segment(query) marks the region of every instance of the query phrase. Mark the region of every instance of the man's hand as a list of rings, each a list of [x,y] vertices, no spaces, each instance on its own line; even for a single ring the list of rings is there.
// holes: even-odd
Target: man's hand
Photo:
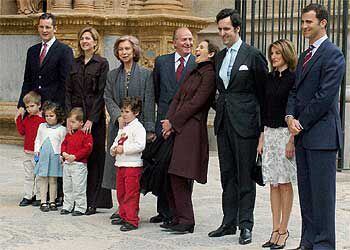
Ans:
[[[301,132],[302,128],[302,127],[299,121],[291,117],[289,117],[287,121],[289,131],[293,136],[297,135]]]
[[[169,120],[165,119],[167,120],[161,120],[162,126],[162,130],[163,134],[166,133],[172,129],[172,125]]]
[[[261,155],[262,155],[263,151],[264,139],[264,134],[263,132],[260,134],[259,141],[257,149],[257,153]]]
[[[151,142],[155,140],[156,138],[156,134],[152,132],[147,132],[146,139],[147,137],[147,142]]]
[[[89,120],[87,120],[84,125],[83,127],[83,131],[87,134],[91,134],[91,133],[93,122],[92,122]]]

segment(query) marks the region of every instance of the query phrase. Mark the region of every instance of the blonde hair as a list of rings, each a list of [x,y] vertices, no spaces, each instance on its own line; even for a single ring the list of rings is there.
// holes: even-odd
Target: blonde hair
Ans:
[[[84,55],[84,51],[82,49],[80,45],[80,40],[82,36],[85,32],[89,32],[91,35],[93,39],[96,43],[96,45],[94,48],[94,52],[95,54],[99,54],[100,52],[100,36],[96,29],[90,26],[89,26],[81,29],[78,34],[78,46],[79,56]]]
[[[288,67],[291,71],[295,71],[297,64],[297,57],[293,43],[286,39],[280,39],[270,44],[270,45],[268,49],[268,59],[272,68],[273,68],[272,63],[271,55],[272,51],[272,47],[273,47],[277,48],[280,52],[284,60],[288,66]]]
[[[25,105],[28,105],[30,103],[34,103],[38,105],[42,104],[41,103],[41,97],[39,93],[38,95],[38,93],[34,91],[32,91],[28,92],[23,98],[23,101]]]
[[[72,109],[68,114],[67,118],[71,118],[74,117],[78,122],[83,121],[84,117],[83,109],[80,107],[76,107]]]

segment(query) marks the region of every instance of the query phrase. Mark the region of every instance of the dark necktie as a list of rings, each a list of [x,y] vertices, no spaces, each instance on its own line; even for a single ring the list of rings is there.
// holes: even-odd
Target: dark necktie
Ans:
[[[302,64],[303,70],[304,70],[307,63],[308,63],[312,56],[312,51],[315,47],[312,45],[311,44],[307,50],[306,49],[306,54],[303,61],[303,66]]]
[[[41,65],[46,55],[47,51],[47,44],[45,43],[44,42],[43,47],[42,52],[41,52],[39,57],[40,65]]]
[[[183,70],[184,70],[184,61],[185,61],[183,57],[180,57],[179,59],[180,63],[178,67],[177,66],[176,75],[176,81],[179,82],[181,78]]]

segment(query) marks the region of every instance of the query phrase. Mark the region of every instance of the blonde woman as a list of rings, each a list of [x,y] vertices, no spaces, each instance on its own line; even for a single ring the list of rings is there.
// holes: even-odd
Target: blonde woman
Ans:
[[[111,208],[112,204],[111,191],[101,187],[104,169],[105,149],[106,121],[103,96],[106,83],[106,79],[109,68],[107,60],[99,55],[100,43],[100,37],[97,31],[92,27],[84,27],[78,34],[78,47],[79,55],[75,59],[68,79],[66,83],[66,111],[70,112],[72,108],[81,107],[84,113],[84,123],[83,130],[87,133],[92,134],[93,140],[93,150],[90,156],[87,164],[88,168],[87,193],[87,207],[86,215],[96,214],[96,208]]]

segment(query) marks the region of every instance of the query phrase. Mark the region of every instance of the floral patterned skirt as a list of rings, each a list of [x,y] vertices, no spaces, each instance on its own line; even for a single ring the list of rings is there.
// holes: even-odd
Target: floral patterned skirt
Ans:
[[[274,185],[282,184],[291,182],[295,182],[296,178],[296,168],[295,157],[291,159],[286,158],[285,153],[286,145],[288,141],[290,136],[288,128],[281,127],[277,128],[264,127],[264,145],[262,159],[262,170],[264,182]]]

